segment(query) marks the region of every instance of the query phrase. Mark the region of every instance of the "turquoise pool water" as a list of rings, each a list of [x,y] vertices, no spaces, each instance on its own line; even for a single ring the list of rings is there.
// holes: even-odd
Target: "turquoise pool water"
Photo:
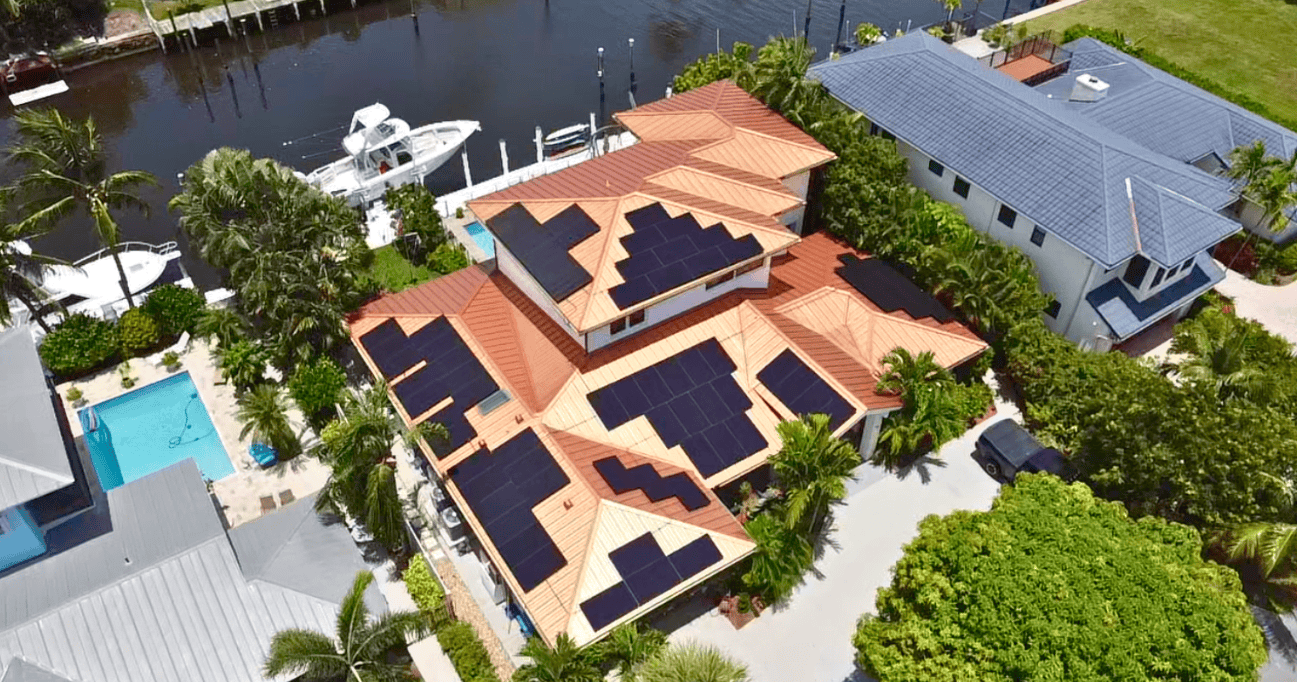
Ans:
[[[495,258],[494,239],[490,232],[485,229],[479,222],[472,222],[466,226],[466,230],[477,245],[485,252],[488,259]]]
[[[79,416],[93,464],[104,490],[115,488],[188,458],[194,458],[205,478],[216,481],[234,473],[234,469],[188,372],[184,372],[80,411]]]

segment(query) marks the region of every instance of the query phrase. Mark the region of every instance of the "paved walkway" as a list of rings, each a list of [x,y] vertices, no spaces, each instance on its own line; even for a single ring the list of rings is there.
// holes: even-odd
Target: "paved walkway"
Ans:
[[[422,679],[440,682],[459,682],[460,679],[452,663],[441,647],[435,635],[433,635],[408,645],[408,650]],[[375,580],[390,609],[394,611],[417,610],[417,606],[406,588],[405,584],[395,572],[395,565],[389,560],[373,569]]]
[[[816,564],[823,578],[810,577],[782,610],[769,611],[738,632],[714,609],[671,634],[671,641],[698,640],[716,645],[749,666],[752,682],[785,682],[793,680],[828,682],[869,680],[854,664],[855,650],[850,642],[859,616],[873,611],[877,589],[891,583],[891,567],[901,558],[903,546],[915,537],[919,520],[930,514],[945,514],[958,509],[988,509],[999,487],[971,458],[975,439],[986,426],[1005,417],[1017,417],[1017,410],[1011,403],[997,402],[998,415],[940,449],[941,463],[922,466],[900,478],[865,464],[859,472],[844,506],[837,508],[834,538],[839,547],[827,549],[827,555]]]
[[[1226,269],[1226,279],[1215,287],[1219,293],[1234,299],[1236,311],[1238,315],[1256,320],[1269,330],[1297,344],[1297,282],[1281,286],[1270,286],[1257,283],[1232,270]],[[1219,261],[1217,265],[1224,267]]]

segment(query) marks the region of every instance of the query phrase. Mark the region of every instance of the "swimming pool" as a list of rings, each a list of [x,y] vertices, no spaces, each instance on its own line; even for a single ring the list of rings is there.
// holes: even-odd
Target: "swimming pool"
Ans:
[[[495,257],[494,240],[493,236],[480,222],[473,222],[466,225],[465,229],[476,244],[485,252],[488,259]]]
[[[206,479],[216,481],[234,473],[234,469],[204,405],[187,371],[79,411],[79,416],[93,464],[104,490],[113,489],[188,458],[195,460]]]

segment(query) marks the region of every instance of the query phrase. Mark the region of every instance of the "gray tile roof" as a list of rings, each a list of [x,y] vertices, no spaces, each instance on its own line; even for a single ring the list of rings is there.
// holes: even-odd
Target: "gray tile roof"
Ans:
[[[74,479],[43,368],[29,328],[24,325],[0,332],[0,435],[0,510],[23,503],[72,484]]]
[[[0,677],[0,682],[73,682],[66,678],[16,657],[9,664],[2,677]]]
[[[1131,181],[1131,194],[1141,252],[1153,260],[1165,266],[1177,265],[1203,251],[1192,242],[1177,237],[1186,232],[1194,234],[1230,234],[1238,229],[1238,224],[1233,220],[1174,192],[1135,176]]]
[[[929,35],[916,33],[813,66],[811,72],[835,97],[1009,205],[1026,217],[1110,269],[1137,253],[1126,178],[1138,178],[1170,190],[1184,201],[1200,203],[1208,210],[1219,210],[1234,201],[1228,182],[1146,148],[1073,112],[1066,105],[981,64]],[[1202,251],[1240,228],[1215,221],[1196,220],[1187,225],[1140,224],[1141,231],[1161,231],[1173,253]],[[1148,211],[1149,221],[1166,212]]]
[[[1087,294],[1086,299],[1100,315],[1114,333],[1117,341],[1124,340],[1151,326],[1167,314],[1201,295],[1225,278],[1225,273],[1204,253],[1198,253],[1189,275],[1143,301],[1136,300],[1126,285],[1119,279],[1110,280]]]
[[[112,531],[0,578],[0,665],[17,657],[78,682],[262,682],[260,669],[270,638],[276,631],[293,626],[332,632],[339,594],[326,599],[244,574],[192,459],[107,492]],[[308,563],[298,567],[306,584],[319,583],[309,575],[320,568]]]
[[[1212,152],[1227,160],[1230,150],[1263,139],[1271,153],[1286,157],[1297,151],[1297,134],[1277,124],[1143,62],[1093,38],[1081,38],[1066,45],[1074,54],[1068,72],[1035,88],[1076,112],[1154,151],[1188,164]],[[1090,74],[1109,84],[1106,97],[1093,103],[1067,101],[1076,77],[1081,74]]]

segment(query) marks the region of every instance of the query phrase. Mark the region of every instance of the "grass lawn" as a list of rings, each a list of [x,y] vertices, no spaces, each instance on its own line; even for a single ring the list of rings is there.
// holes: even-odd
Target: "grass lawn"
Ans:
[[[411,263],[390,244],[374,251],[374,260],[368,272],[387,291],[395,293],[406,290],[434,278],[434,273],[428,267]]]
[[[1137,45],[1231,90],[1252,97],[1281,116],[1297,116],[1297,20],[1297,5],[1281,0],[1090,0],[1050,14],[1028,23],[1030,31],[1055,30],[1060,38],[1065,29],[1077,23],[1119,31]]]
[[[163,1],[149,1],[149,10],[153,17],[159,21],[169,18],[173,13],[177,16],[211,7],[223,6],[222,0],[163,0]],[[117,3],[124,0],[112,0]]]
[[[108,8],[110,12],[114,10],[122,10],[131,11],[141,15],[141,17],[144,13],[143,6],[143,0],[110,0],[108,3]]]

